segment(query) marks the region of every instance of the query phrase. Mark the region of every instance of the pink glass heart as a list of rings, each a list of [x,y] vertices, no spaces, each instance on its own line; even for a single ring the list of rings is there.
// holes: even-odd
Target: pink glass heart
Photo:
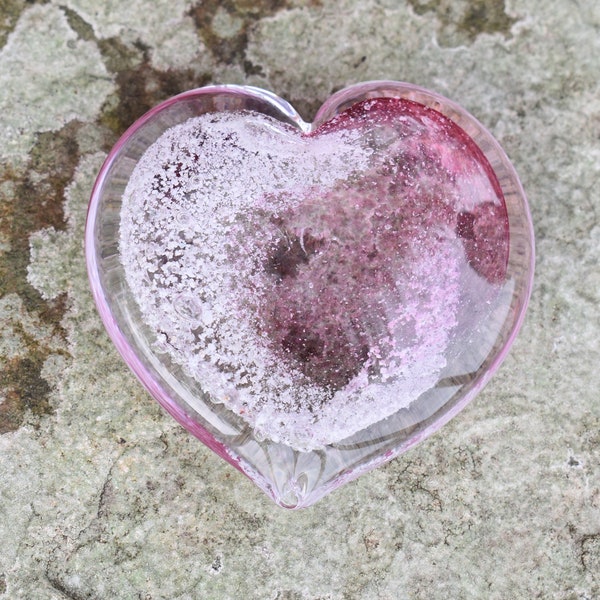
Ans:
[[[482,389],[505,356],[521,324],[530,293],[533,270],[533,232],[526,200],[514,169],[495,140],[475,119],[449,100],[412,85],[393,82],[362,83],[336,93],[322,106],[312,124],[305,123],[289,104],[269,92],[249,87],[213,86],[190,91],[162,103],[137,121],[114,146],[96,181],[89,208],[86,237],[88,271],[97,305],[109,334],[129,366],[163,407],[211,449],[242,471],[282,507],[306,507],[340,485],[393,458],[437,430]]]

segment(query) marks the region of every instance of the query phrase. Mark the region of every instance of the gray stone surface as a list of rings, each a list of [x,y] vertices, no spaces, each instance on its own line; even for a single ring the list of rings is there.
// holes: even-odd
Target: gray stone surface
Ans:
[[[600,144],[600,4],[589,0],[474,0],[363,0],[158,1],[68,0],[41,2],[5,1],[0,12],[0,599],[242,599],[297,600],[524,598],[592,599],[600,597]],[[82,248],[85,211],[94,176],[112,143],[135,118],[166,96],[209,82],[261,84],[294,102],[306,118],[337,88],[377,77],[410,81],[452,97],[478,117],[501,142],[520,174],[530,202],[537,238],[536,282],[526,323],[505,364],[481,395],[451,423],[414,450],[328,496],[310,509],[287,513],[163,414],[124,366],[105,335],[88,290]]]

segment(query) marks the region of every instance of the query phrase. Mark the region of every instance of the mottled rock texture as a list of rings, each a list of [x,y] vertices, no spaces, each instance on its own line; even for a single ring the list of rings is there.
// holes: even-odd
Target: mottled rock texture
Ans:
[[[44,1],[6,0],[0,8],[0,599],[252,599],[289,600],[549,598],[589,600],[600,597],[600,194],[600,3],[563,0],[442,0],[194,0],[52,0]],[[530,309],[523,331],[503,367],[481,395],[448,426],[414,450],[300,512],[285,512],[163,414],[123,365],[104,332],[88,290],[82,248],[86,205],[94,178],[110,146],[133,120],[168,95],[210,82],[245,83],[266,87],[291,100],[307,119],[333,91],[356,81],[381,78],[411,81],[455,99],[479,118],[502,143],[520,174],[531,204],[537,239],[537,275]]]

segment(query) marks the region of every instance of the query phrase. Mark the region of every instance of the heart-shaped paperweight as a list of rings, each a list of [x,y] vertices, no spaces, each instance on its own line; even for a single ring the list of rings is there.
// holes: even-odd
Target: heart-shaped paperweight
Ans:
[[[451,101],[413,85],[382,81],[358,84],[332,95],[309,124],[285,101],[269,92],[251,87],[211,86],[187,92],[162,103],[138,120],[114,146],[102,168],[91,196],[86,233],[87,264],[94,297],[109,335],[133,372],[167,411],[210,448],[248,476],[279,505],[291,508],[308,506],[338,486],[387,461],[431,434],[460,410],[483,387],[504,358],[520,326],[530,294],[533,271],[533,234],[527,202],[515,171],[497,142],[472,116]]]

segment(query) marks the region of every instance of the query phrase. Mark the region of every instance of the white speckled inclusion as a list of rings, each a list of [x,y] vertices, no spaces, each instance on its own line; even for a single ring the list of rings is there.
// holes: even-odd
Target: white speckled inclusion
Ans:
[[[316,232],[342,244],[326,224],[330,201],[333,210],[353,202],[347,183],[365,186],[382,161],[372,140],[365,141],[357,130],[333,131],[312,137],[266,116],[252,113],[202,115],[168,130],[146,152],[137,165],[123,197],[120,250],[126,278],[148,326],[156,332],[155,351],[167,353],[195,379],[215,403],[222,403],[247,421],[257,437],[284,443],[300,450],[312,450],[341,440],[409,405],[436,382],[446,363],[444,355],[455,323],[459,299],[459,274],[465,254],[453,231],[439,231],[432,240],[417,238],[403,267],[389,263],[396,279],[393,288],[366,290],[363,313],[380,315],[365,327],[370,345],[362,367],[338,390],[309,378],[275,343],[261,318],[279,284],[265,268],[269,252],[282,236],[279,217],[296,218],[298,230]],[[311,265],[300,264],[298,281]]]

